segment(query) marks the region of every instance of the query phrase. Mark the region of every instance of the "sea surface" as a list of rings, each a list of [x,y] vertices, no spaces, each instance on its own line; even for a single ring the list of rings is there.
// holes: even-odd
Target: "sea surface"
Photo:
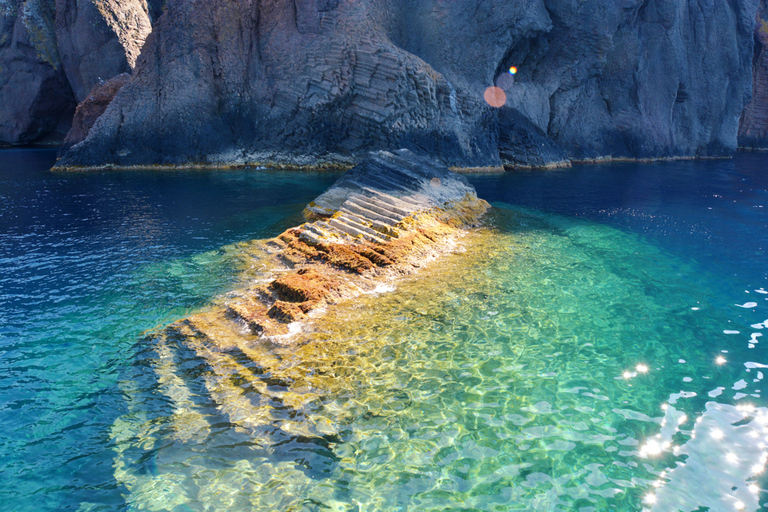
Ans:
[[[709,511],[764,510],[768,502],[768,390],[764,390],[768,356],[768,154],[741,154],[731,160],[589,165],[554,171],[521,171],[469,177],[480,195],[494,205],[485,226],[466,235],[453,254],[371,294],[329,309],[314,331],[298,334],[300,348],[259,346],[265,358],[207,357],[171,337],[153,335],[165,325],[200,309],[239,282],[231,248],[239,241],[270,238],[301,221],[301,209],[339,176],[333,173],[278,172],[259,169],[52,173],[53,150],[1,150],[0,156],[0,511],[215,511],[508,511]]]

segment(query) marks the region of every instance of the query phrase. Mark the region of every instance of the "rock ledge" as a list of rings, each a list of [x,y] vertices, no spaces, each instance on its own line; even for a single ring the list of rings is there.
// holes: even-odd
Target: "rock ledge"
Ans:
[[[163,337],[172,336],[188,345],[200,354],[236,348],[246,353],[254,345],[291,343],[291,325],[299,321],[311,321],[311,314],[321,308],[375,289],[397,277],[413,272],[428,261],[451,249],[464,228],[476,225],[489,207],[487,202],[477,198],[475,191],[465,178],[406,150],[400,150],[393,153],[382,151],[373,154],[338,180],[332,187],[307,206],[305,214],[310,221],[265,242],[254,241],[241,244],[239,258],[243,263],[245,286],[215,301],[209,309],[173,323],[158,334]]]

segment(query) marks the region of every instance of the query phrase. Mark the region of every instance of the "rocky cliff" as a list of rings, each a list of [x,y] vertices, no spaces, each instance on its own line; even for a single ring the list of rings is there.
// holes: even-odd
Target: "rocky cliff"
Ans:
[[[735,151],[741,111],[751,96],[757,0],[618,0],[610,2],[587,0],[167,0],[165,15],[155,21],[160,1],[55,0],[0,0],[0,5],[48,4],[47,33],[55,33],[57,59],[38,59],[81,102],[99,78],[107,79],[136,65],[131,78],[87,133],[87,138],[64,153],[60,166],[280,163],[291,165],[353,164],[371,150],[403,148],[440,157],[447,165],[463,167],[556,165],[584,159],[719,156]],[[97,24],[104,32],[88,35]],[[22,19],[17,13],[3,20]]]
[[[159,14],[158,0],[53,0],[0,0],[0,143],[22,144],[48,138],[60,142],[64,137],[74,114],[76,104],[85,99],[91,89],[101,81],[132,70],[145,39],[151,30],[151,20]]]
[[[741,118],[739,130],[739,146],[745,149],[763,149],[768,148],[768,1],[760,0],[760,6],[757,14],[754,35],[754,42],[755,46],[752,67],[753,74],[752,97],[745,109]]]

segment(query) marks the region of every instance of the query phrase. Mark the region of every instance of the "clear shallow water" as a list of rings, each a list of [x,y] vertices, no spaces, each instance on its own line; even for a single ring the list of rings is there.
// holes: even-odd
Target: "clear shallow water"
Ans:
[[[172,339],[144,339],[140,333],[195,309],[232,282],[226,253],[215,249],[234,240],[269,237],[295,222],[294,214],[333,177],[285,176],[286,192],[271,192],[272,209],[255,201],[260,173],[52,175],[33,172],[34,182],[17,173],[0,185],[17,220],[2,213],[2,246],[2,411],[0,499],[14,510],[692,510],[758,510],[765,500],[763,469],[768,413],[763,382],[768,312],[764,258],[768,180],[761,155],[744,155],[733,161],[578,167],[568,171],[520,173],[472,178],[480,195],[496,203],[490,227],[466,237],[465,249],[378,297],[363,298],[333,311],[300,349],[272,350],[258,362],[226,355],[207,360]],[[71,222],[59,193],[91,187],[91,201],[100,199],[107,182],[116,182],[114,198],[148,197],[154,217],[130,216],[132,201],[108,210],[102,229],[83,213]],[[146,233],[141,219],[156,227],[151,244],[113,233]],[[178,203],[198,202],[193,212],[178,214]],[[70,244],[55,246],[59,230]]]
[[[0,426],[0,510],[77,510],[84,503],[96,503],[94,510],[124,510],[124,492],[114,478],[114,442],[109,435],[114,421],[126,410],[124,393],[120,387],[121,375],[136,362],[142,332],[179,317],[206,303],[211,296],[226,289],[233,277],[227,259],[217,254],[220,247],[238,240],[269,237],[296,223],[305,204],[336,179],[332,174],[300,175],[293,173],[233,171],[66,173],[48,173],[56,154],[49,150],[7,150],[0,152]]]

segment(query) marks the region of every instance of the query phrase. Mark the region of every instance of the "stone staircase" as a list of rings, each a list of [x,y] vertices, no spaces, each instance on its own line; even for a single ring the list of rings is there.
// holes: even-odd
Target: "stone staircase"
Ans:
[[[155,367],[161,388],[173,404],[176,417],[185,419],[175,427],[180,438],[191,438],[210,427],[211,420],[195,412],[194,391],[202,383],[208,400],[226,421],[254,435],[273,435],[277,428],[284,435],[306,438],[335,435],[335,429],[318,410],[322,398],[338,384],[332,361],[314,365],[317,358],[327,358],[329,353],[320,341],[292,347],[291,324],[300,320],[307,321],[309,312],[374,288],[384,280],[410,272],[460,228],[476,222],[489,206],[478,198],[466,180],[442,167],[403,150],[393,153],[380,152],[352,170],[306,208],[310,221],[256,247],[244,247],[245,259],[255,257],[271,259],[271,279],[251,283],[216,300],[210,308],[169,325],[153,336],[158,358]],[[198,367],[194,372],[178,366],[183,353],[193,353]]]

